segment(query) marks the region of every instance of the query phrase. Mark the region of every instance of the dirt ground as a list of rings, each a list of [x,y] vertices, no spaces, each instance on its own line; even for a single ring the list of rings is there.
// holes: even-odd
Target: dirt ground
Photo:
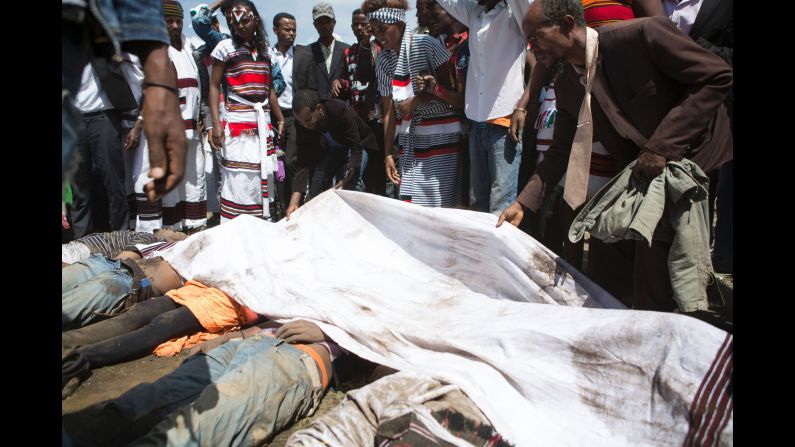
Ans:
[[[137,360],[93,370],[91,377],[81,384],[73,395],[62,401],[62,415],[78,412],[94,404],[115,398],[139,384],[153,381],[177,368],[187,355],[183,353],[173,357],[158,357],[153,355]],[[277,435],[269,445],[278,447],[286,445],[286,441],[292,433],[309,425],[312,421],[333,409],[341,402],[345,392],[329,390],[324,397],[318,411],[312,416],[299,421],[291,427]]]

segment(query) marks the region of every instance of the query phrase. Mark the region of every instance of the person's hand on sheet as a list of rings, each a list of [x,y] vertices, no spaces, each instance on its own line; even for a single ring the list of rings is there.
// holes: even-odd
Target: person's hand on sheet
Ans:
[[[318,326],[305,320],[297,320],[285,324],[278,328],[276,332],[276,337],[281,339],[288,343],[302,343],[306,344],[322,342],[326,340],[326,336]]]

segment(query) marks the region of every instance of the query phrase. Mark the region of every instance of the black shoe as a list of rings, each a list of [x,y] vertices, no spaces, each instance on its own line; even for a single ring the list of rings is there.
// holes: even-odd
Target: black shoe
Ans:
[[[83,381],[89,377],[91,373],[89,363],[85,356],[81,353],[75,352],[67,356],[62,362],[62,399],[64,399],[72,394]]]

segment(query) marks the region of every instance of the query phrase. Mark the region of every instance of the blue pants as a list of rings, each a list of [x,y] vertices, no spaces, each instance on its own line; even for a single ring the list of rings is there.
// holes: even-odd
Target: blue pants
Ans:
[[[517,144],[508,135],[508,128],[484,122],[472,122],[469,138],[470,161],[471,165],[470,176],[470,208],[479,211],[487,211],[493,214],[498,215],[516,200],[519,169],[522,150],[521,141]]]
[[[96,321],[98,317],[97,313],[114,314],[122,310],[125,298],[132,289],[133,283],[132,274],[118,261],[109,259],[98,253],[88,258],[62,268],[62,331],[80,328]]]
[[[81,427],[97,444],[112,443],[118,445],[125,445],[141,434],[150,431],[131,445],[166,445],[215,446],[230,445],[245,446],[262,444],[293,422],[315,411],[324,391],[314,360],[306,353],[288,344],[279,344],[280,340],[261,334],[249,338],[232,340],[204,354],[200,353],[185,360],[176,370],[152,383],[141,384],[105,405],[90,423],[93,427]]]

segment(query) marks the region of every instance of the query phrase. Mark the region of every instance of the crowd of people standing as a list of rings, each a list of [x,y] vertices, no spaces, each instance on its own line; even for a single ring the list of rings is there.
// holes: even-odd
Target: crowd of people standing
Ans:
[[[120,61],[98,53],[84,68],[74,104],[82,114],[84,130],[76,146],[80,161],[69,185],[73,199],[63,221],[76,239],[100,231],[131,230],[150,233],[161,228],[191,233],[246,213],[274,221],[290,216],[305,203],[329,188],[353,189],[426,206],[464,208],[491,213],[536,237],[630,306],[658,310],[691,311],[673,299],[668,261],[670,249],[669,222],[646,244],[626,239],[614,244],[590,238],[588,264],[584,263],[583,244],[567,237],[568,230],[586,204],[631,164],[634,178],[650,180],[661,174],[668,163],[691,158],[708,178],[708,245],[714,243],[714,257],[703,268],[731,273],[732,208],[731,87],[732,42],[730,1],[602,0],[528,2],[524,0],[417,0],[418,29],[410,29],[406,17],[411,6],[406,0],[367,0],[350,14],[355,41],[350,45],[335,38],[336,14],[331,4],[320,2],[311,9],[318,40],[308,46],[294,44],[299,27],[295,17],[284,11],[265,19],[250,0],[222,0],[193,7],[187,14],[179,2],[168,0],[161,4],[169,39],[168,56],[175,81],[174,86],[145,82],[144,68],[136,55],[125,51]],[[626,56],[606,60],[607,48],[597,52],[596,82],[587,81],[586,60],[570,54],[580,48],[528,34],[532,27],[528,12],[534,2],[541,9],[539,30],[555,26],[569,40],[571,25],[550,18],[556,10],[582,14],[590,36],[615,35],[633,23],[660,24],[666,45],[654,40],[643,50],[653,66],[635,81],[621,64]],[[179,184],[153,202],[146,190],[151,167],[143,110],[150,90],[171,90],[178,98],[186,144],[184,176]],[[204,44],[196,48],[182,33],[187,19]],[[672,38],[698,56],[666,58],[674,51]],[[272,46],[265,28],[270,24],[277,40]],[[224,20],[231,34],[222,33],[218,20]],[[716,208],[718,217],[714,235],[712,225]]]

